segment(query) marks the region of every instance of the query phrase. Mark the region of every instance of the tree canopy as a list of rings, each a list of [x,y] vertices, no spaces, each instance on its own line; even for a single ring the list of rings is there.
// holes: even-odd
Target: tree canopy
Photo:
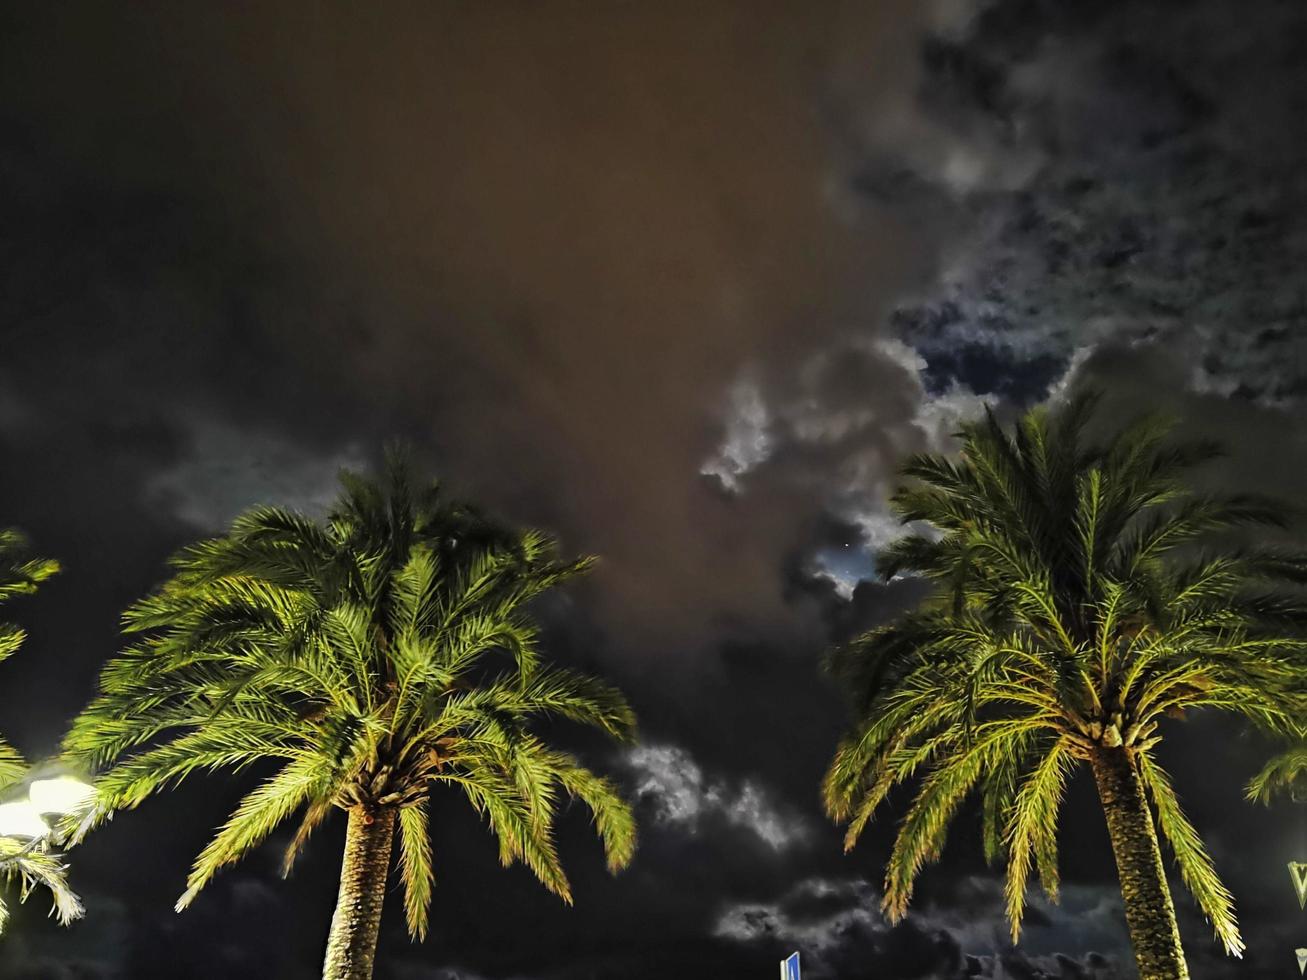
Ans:
[[[198,771],[243,770],[274,760],[278,768],[248,793],[196,860],[177,908],[185,907],[221,868],[242,858],[293,816],[297,822],[283,861],[287,873],[312,833],[334,808],[395,807],[408,927],[416,938],[425,934],[434,878],[427,809],[431,791],[445,786],[462,792],[495,833],[504,864],[522,860],[550,891],[570,901],[570,887],[554,843],[555,818],[566,797],[587,805],[613,871],[629,863],[635,842],[633,815],[612,784],[542,738],[535,727],[551,715],[624,739],[632,735],[635,718],[620,693],[600,680],[545,664],[538,652],[540,626],[531,611],[539,597],[590,568],[591,559],[562,559],[553,540],[538,532],[511,529],[458,502],[447,501],[436,484],[417,486],[404,460],[393,455],[383,478],[375,481],[344,473],[342,494],[323,522],[276,507],[258,507],[237,518],[226,535],[187,547],[172,559],[173,577],[127,612],[124,627],[138,640],[104,668],[99,695],[75,723],[66,741],[69,752],[105,771],[98,782],[104,812],[131,807]]]
[[[839,748],[824,781],[824,800],[831,817],[847,824],[846,847],[852,848],[893,787],[911,781],[916,788],[886,867],[884,906],[892,917],[904,914],[921,868],[939,857],[950,822],[973,789],[981,793],[984,848],[989,861],[1006,864],[1006,902],[1014,939],[1019,933],[1028,880],[1036,874],[1049,896],[1058,895],[1057,820],[1065,789],[1075,768],[1102,747],[1126,748],[1186,883],[1229,952],[1242,950],[1233,902],[1155,753],[1170,720],[1201,709],[1240,715],[1266,730],[1291,736],[1304,714],[1307,563],[1300,555],[1237,533],[1285,527],[1285,508],[1258,495],[1201,493],[1190,484],[1190,471],[1219,454],[1215,444],[1173,439],[1169,421],[1148,416],[1097,442],[1089,434],[1096,398],[1087,394],[1053,411],[1040,407],[1021,416],[1010,435],[992,414],[963,428],[960,457],[929,454],[908,458],[892,505],[910,531],[881,554],[880,574],[921,576],[935,587],[921,607],[858,638],[832,656],[832,667],[853,698],[858,720]]]

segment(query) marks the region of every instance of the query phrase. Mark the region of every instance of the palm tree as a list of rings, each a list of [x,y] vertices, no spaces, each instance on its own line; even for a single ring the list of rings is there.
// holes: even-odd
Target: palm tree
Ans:
[[[53,900],[52,913],[65,926],[83,914],[82,904],[67,882],[67,868],[59,854],[49,851],[49,834],[23,838],[15,836],[0,837],[0,875],[7,880],[19,880],[21,898],[25,899],[38,886],[48,891]],[[0,603],[15,596],[34,593],[38,585],[58,572],[60,567],[55,560],[31,557],[25,535],[14,529],[0,529]],[[20,753],[0,737],[0,797],[7,795],[29,775],[29,770]],[[15,654],[25,639],[25,631],[11,623],[0,623],[0,661]],[[0,931],[8,920],[8,908],[0,898]]]
[[[287,874],[312,832],[335,808],[347,812],[344,861],[325,959],[324,978],[371,977],[393,839],[397,837],[408,929],[414,939],[426,937],[433,882],[427,811],[437,786],[460,789],[496,835],[503,864],[523,861],[547,888],[570,903],[571,892],[552,838],[562,796],[580,799],[590,810],[613,873],[630,862],[636,837],[631,811],[612,785],[533,733],[532,723],[551,715],[587,725],[620,739],[633,733],[634,717],[619,692],[597,680],[542,664],[537,652],[538,627],[528,609],[532,600],[590,567],[590,559],[560,560],[550,538],[500,527],[466,506],[444,502],[435,484],[416,490],[403,461],[391,455],[386,478],[375,483],[343,473],[343,491],[324,523],[278,508],[258,507],[237,518],[226,536],[189,547],[173,558],[174,577],[126,613],[126,628],[142,638],[105,667],[99,695],[73,725],[66,747],[90,765],[111,766],[98,783],[104,812],[132,807],[197,770],[238,769],[276,759],[279,768],[247,795],[198,856],[176,908],[184,909],[221,868],[244,857],[293,815],[300,814],[282,866]]]
[[[1028,877],[1035,872],[1052,900],[1058,896],[1057,817],[1069,777],[1084,762],[1093,773],[1117,864],[1130,936],[1143,980],[1188,976],[1156,830],[1168,840],[1184,881],[1230,954],[1242,951],[1234,905],[1155,755],[1165,720],[1202,708],[1234,713],[1276,732],[1290,732],[1302,711],[1304,601],[1286,582],[1303,580],[1304,562],[1268,548],[1238,548],[1222,533],[1241,526],[1280,526],[1281,510],[1257,496],[1205,496],[1185,487],[1186,472],[1217,454],[1211,444],[1170,442],[1166,421],[1144,418],[1096,447],[1085,434],[1097,397],[1084,395],[1053,412],[1038,408],[1023,415],[1010,436],[991,415],[963,429],[961,459],[918,454],[902,467],[909,482],[891,498],[897,515],[915,528],[881,553],[879,572],[923,576],[935,589],[921,607],[837,650],[831,665],[853,696],[858,720],[839,746],[824,780],[824,803],[833,820],[847,822],[846,849],[851,849],[892,787],[921,775],[888,860],[883,905],[893,919],[905,914],[918,872],[941,853],[948,825],[973,788],[981,794],[984,848],[990,863],[1006,860],[1006,906],[1014,942],[1019,935]]]

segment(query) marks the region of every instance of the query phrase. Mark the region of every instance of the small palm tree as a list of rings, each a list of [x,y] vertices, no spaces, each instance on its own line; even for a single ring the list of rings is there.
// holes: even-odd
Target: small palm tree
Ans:
[[[918,574],[936,585],[933,595],[917,610],[856,640],[833,656],[833,667],[855,698],[858,722],[840,745],[823,783],[828,814],[847,825],[846,848],[851,848],[892,787],[920,775],[917,793],[899,829],[886,870],[884,908],[892,918],[904,915],[919,871],[940,853],[950,821],[973,788],[981,792],[985,852],[992,863],[1006,858],[1006,906],[1015,942],[1032,871],[1054,901],[1058,893],[1057,817],[1068,780],[1082,762],[1094,775],[1117,863],[1129,930],[1143,980],[1187,976],[1156,828],[1168,839],[1183,878],[1229,953],[1243,950],[1232,901],[1155,755],[1165,721],[1203,707],[1241,715],[1273,731],[1289,732],[1302,713],[1304,602],[1285,581],[1302,580],[1303,562],[1266,548],[1240,549],[1219,533],[1238,526],[1280,525],[1281,511],[1258,497],[1200,495],[1182,482],[1188,470],[1217,453],[1209,443],[1169,443],[1166,423],[1148,418],[1120,431],[1100,449],[1084,435],[1096,398],[1076,398],[1057,412],[1033,409],[1009,436],[992,416],[963,430],[961,459],[920,454],[902,468],[911,482],[891,498],[900,518],[919,527],[880,555],[883,575]]]
[[[19,879],[21,899],[26,898],[34,888],[41,887],[48,891],[53,901],[52,912],[65,926],[83,914],[82,904],[67,882],[66,867],[60,855],[49,850],[50,837],[44,834],[36,837],[0,837],[0,874],[7,880]],[[25,537],[15,529],[1,529],[0,534],[0,603],[18,595],[33,593],[39,584],[59,572],[59,565],[54,560],[31,557]],[[19,752],[0,737],[0,799],[29,776],[28,767]],[[10,623],[0,623],[0,661],[9,658],[21,647],[26,635],[22,629]],[[0,931],[8,920],[8,909],[0,898]]]
[[[555,715],[624,739],[633,732],[633,715],[618,691],[594,679],[542,665],[537,653],[538,628],[527,609],[533,599],[589,568],[590,560],[561,561],[552,542],[540,533],[508,531],[464,506],[444,502],[435,485],[415,490],[403,461],[393,457],[381,483],[343,474],[344,491],[323,524],[280,508],[257,508],[236,519],[226,536],[194,545],[174,557],[175,577],[127,612],[126,628],[144,638],[105,667],[100,694],[73,725],[66,748],[89,764],[111,766],[98,783],[104,810],[127,809],[198,770],[234,769],[275,760],[280,768],[245,797],[196,860],[177,908],[184,909],[220,868],[243,858],[293,815],[300,814],[282,865],[286,874],[316,827],[336,808],[348,814],[338,900],[327,946],[324,978],[371,977],[393,839],[397,837],[409,933],[424,939],[433,884],[427,810],[435,788],[460,789],[497,835],[502,863],[524,862],[546,887],[570,903],[571,895],[552,836],[561,793],[589,806],[613,872],[630,862],[636,837],[631,811],[610,783],[532,733],[532,722]]]

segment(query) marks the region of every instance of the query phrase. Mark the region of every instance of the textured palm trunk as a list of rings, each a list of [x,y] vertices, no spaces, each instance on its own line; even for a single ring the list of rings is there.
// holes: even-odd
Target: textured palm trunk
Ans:
[[[349,810],[344,854],[337,903],[331,925],[323,971],[323,980],[371,980],[393,842],[396,812],[392,807],[372,808],[356,805]]]
[[[1188,974],[1158,840],[1142,783],[1132,758],[1126,748],[1100,748],[1094,753],[1091,762],[1115,857],[1128,927],[1136,959],[1140,980],[1187,980]]]

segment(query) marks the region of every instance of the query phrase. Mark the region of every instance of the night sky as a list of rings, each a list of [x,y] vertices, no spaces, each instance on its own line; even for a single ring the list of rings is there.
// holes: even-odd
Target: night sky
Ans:
[[[581,812],[564,820],[562,847],[577,899],[569,910],[520,869],[500,870],[493,841],[461,798],[435,801],[437,885],[429,940],[410,946],[395,895],[383,923],[378,980],[774,977],[779,956],[801,947],[809,977],[1105,980],[1134,975],[1106,833],[1087,774],[1074,785],[1063,819],[1064,904],[1035,906],[1019,949],[1007,945],[1000,882],[980,861],[979,822],[961,817],[906,922],[891,928],[876,910],[893,819],[881,820],[846,858],[816,792],[845,715],[819,664],[825,647],[912,604],[917,586],[868,582],[876,551],[896,533],[885,500],[905,452],[947,448],[957,423],[993,405],[1003,414],[1089,383],[1107,390],[1114,415],[1164,408],[1231,449],[1206,479],[1307,504],[1307,4],[1299,0],[896,0],[800,3],[648,0],[204,4],[0,4],[0,524],[21,526],[66,572],[5,613],[30,630],[28,646],[0,668],[0,728],[33,759],[49,756],[119,642],[118,614],[163,578],[165,556],[260,501],[321,511],[340,467],[371,467],[388,437],[404,437],[445,485],[604,561],[551,617],[549,653],[621,684],[640,713],[642,744],[628,751],[579,744],[637,799],[643,840],[632,868],[610,879]],[[184,915],[171,911],[192,858],[255,776],[203,778],[119,818],[70,855],[88,917],[60,931],[33,897],[0,944],[4,978],[315,978],[335,895],[343,820],[321,833],[290,881],[277,877],[278,840],[216,880]],[[1307,931],[1283,865],[1307,858],[1307,810],[1244,804],[1241,789],[1269,747],[1202,716],[1170,730],[1161,755],[1237,899],[1248,952],[1242,962],[1224,958],[1189,897],[1176,889],[1183,937],[1196,978],[1290,978]]]

